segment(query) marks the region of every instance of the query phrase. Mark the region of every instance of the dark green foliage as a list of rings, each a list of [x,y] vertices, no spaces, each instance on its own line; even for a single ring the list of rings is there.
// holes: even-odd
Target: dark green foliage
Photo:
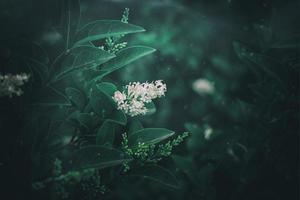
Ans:
[[[0,149],[1,194],[0,199],[48,199],[93,200],[97,199],[152,200],[195,200],[265,200],[298,199],[299,149],[299,29],[299,3],[293,0],[283,1],[240,1],[226,0],[222,1],[176,0],[172,1],[156,0],[147,1],[65,0],[38,1],[4,0],[0,2],[1,37],[0,42],[0,74],[11,74],[23,73],[30,74],[30,79],[22,88],[24,94],[20,97],[0,98]],[[167,84],[166,97],[146,105],[148,112],[143,116],[131,117],[119,109],[112,97],[116,91],[124,90],[122,86],[134,81],[149,82],[159,79]],[[129,17],[129,9],[122,10],[127,6],[134,8]]]
[[[27,101],[31,102],[32,110],[28,115],[32,122],[24,125],[24,138],[29,143],[33,141],[33,145],[27,145],[31,150],[33,175],[32,180],[32,185],[35,190],[43,192],[51,190],[51,199],[74,199],[77,193],[76,189],[86,196],[82,199],[93,199],[109,191],[109,188],[125,174],[129,175],[133,172],[128,172],[130,166],[135,168],[134,172],[140,171],[134,175],[144,176],[172,187],[178,187],[174,175],[166,169],[156,166],[148,166],[148,158],[156,162],[171,154],[172,148],[182,142],[182,139],[176,143],[167,143],[168,148],[163,150],[159,145],[156,155],[148,150],[149,145],[161,144],[175,133],[167,129],[157,128],[143,128],[139,120],[133,119],[130,127],[125,126],[131,121],[117,106],[112,97],[117,90],[117,86],[110,82],[103,81],[103,77],[155,51],[155,49],[144,46],[135,46],[124,48],[127,44],[116,43],[119,39],[123,38],[126,34],[144,31],[143,28],[128,23],[128,9],[125,10],[121,21],[117,20],[100,20],[90,23],[75,31],[77,23],[71,21],[74,14],[70,6],[74,6],[70,1],[66,1],[66,31],[64,37],[66,41],[65,47],[59,55],[51,61],[43,63],[33,58],[26,57],[26,63],[33,71],[34,82],[38,81],[42,83],[34,89]],[[154,114],[156,109],[152,101],[147,106],[148,111],[147,115]],[[128,142],[121,137],[125,131],[131,132]],[[98,41],[107,43],[105,47],[95,45]],[[132,153],[128,153],[129,147],[133,148]],[[152,168],[158,171],[151,172]],[[85,194],[90,191],[94,194]],[[129,146],[123,146],[127,142]]]

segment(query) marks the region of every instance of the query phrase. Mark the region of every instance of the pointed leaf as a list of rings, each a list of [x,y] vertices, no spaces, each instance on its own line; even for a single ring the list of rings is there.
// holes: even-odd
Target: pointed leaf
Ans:
[[[71,72],[75,70],[85,70],[97,67],[101,64],[106,62],[116,56],[101,49],[94,47],[85,45],[81,45],[74,48],[69,51],[66,56],[61,65],[60,69],[58,69],[55,73],[54,80],[51,81],[56,81],[65,76]]]
[[[134,25],[128,23],[124,23],[118,20],[96,20],[84,26],[77,32],[76,37],[77,41],[75,45],[73,46],[76,46],[88,42],[103,39],[109,37],[123,35],[145,31],[142,27]]]
[[[102,65],[101,72],[102,70],[104,74],[103,76],[108,74],[116,70],[121,68],[126,65],[138,59],[154,52],[156,50],[154,49],[149,47],[141,46],[135,46],[133,47],[129,47],[119,51],[114,59],[112,59],[106,63]]]

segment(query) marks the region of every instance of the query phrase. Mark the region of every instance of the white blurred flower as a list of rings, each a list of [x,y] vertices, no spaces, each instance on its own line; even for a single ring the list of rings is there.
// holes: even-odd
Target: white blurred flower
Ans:
[[[212,82],[208,81],[210,80],[200,78],[195,81],[194,80],[193,87],[192,85],[194,91],[201,95],[210,94],[214,93],[215,89],[215,88]]]
[[[147,113],[146,103],[150,103],[153,99],[163,97],[167,89],[165,84],[160,80],[156,80],[158,81],[147,83],[149,82],[142,83],[136,82],[130,83],[126,86],[124,91],[123,92],[117,91],[114,93],[113,100],[117,103],[119,111],[120,110],[122,110],[127,114],[131,116],[143,115]]]
[[[210,139],[212,134],[213,134],[213,129],[211,127],[207,127],[204,131],[204,137],[207,141],[208,140]]]
[[[24,73],[23,74],[19,74],[15,75],[8,74],[4,75],[0,74],[0,97],[5,96],[7,96],[11,97],[14,95],[15,95],[19,96],[23,94],[23,92],[19,87],[23,85],[24,83],[28,81],[29,77],[29,75]]]
[[[51,31],[47,31],[42,34],[41,39],[44,42],[50,45],[53,45],[57,43],[61,40],[63,39],[63,37],[58,31],[54,30],[49,30]]]

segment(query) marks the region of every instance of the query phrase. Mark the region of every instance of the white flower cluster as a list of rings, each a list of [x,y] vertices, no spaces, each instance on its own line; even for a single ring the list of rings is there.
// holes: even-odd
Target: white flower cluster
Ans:
[[[24,83],[28,81],[29,77],[30,76],[24,73],[23,74],[19,74],[15,75],[8,74],[4,75],[0,74],[0,97],[7,96],[12,97],[15,93],[15,95],[19,96],[23,94],[23,92],[19,87],[23,85]]]
[[[161,80],[157,80],[157,81],[149,83],[148,82],[142,83],[136,82],[130,83],[126,86],[124,91],[123,92],[117,91],[114,93],[113,100],[117,103],[119,111],[120,110],[122,110],[127,114],[131,116],[143,115],[147,113],[147,111],[146,104],[151,102],[153,99],[158,98],[164,96],[167,89],[165,84]]]

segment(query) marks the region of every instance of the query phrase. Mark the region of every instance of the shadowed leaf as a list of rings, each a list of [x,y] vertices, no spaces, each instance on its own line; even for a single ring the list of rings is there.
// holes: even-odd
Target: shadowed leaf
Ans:
[[[85,97],[83,93],[77,89],[75,88],[69,87],[65,89],[65,92],[70,101],[73,102],[76,107],[81,110],[82,109],[84,108],[85,104]]]
[[[97,132],[96,139],[96,144],[98,145],[109,144],[113,144],[113,143],[115,136],[115,128],[116,124],[115,123],[108,120],[106,120],[102,125]]]
[[[77,170],[91,168],[96,168],[101,169],[114,166],[119,165],[126,161],[130,161],[130,159],[125,156],[122,152],[116,149],[107,147],[105,146],[93,145],[91,146],[87,146],[80,149],[75,152],[74,152],[72,164],[74,170]]]
[[[151,166],[144,167],[141,171],[137,172],[134,173],[134,176],[140,176],[146,179],[149,179],[167,186],[169,187],[176,188],[176,189],[180,187],[178,181],[174,175],[168,170],[162,167],[155,165],[149,165]]]

